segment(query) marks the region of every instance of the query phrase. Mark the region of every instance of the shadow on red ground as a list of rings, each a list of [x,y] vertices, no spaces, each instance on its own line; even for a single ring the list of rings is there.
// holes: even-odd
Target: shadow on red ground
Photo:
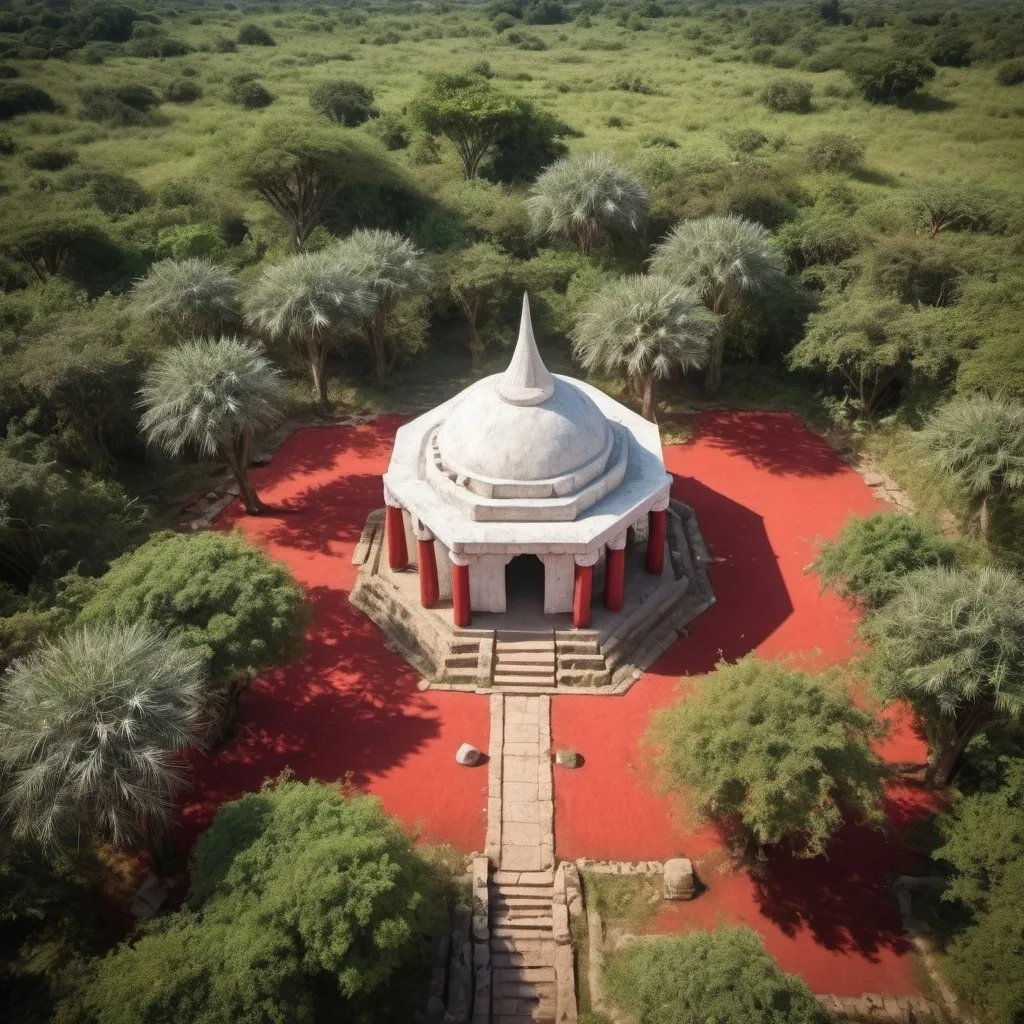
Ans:
[[[382,505],[381,481],[399,420],[391,416],[360,427],[306,429],[293,434],[267,467],[254,471],[254,478],[272,512],[259,518],[243,516],[236,502],[225,512],[217,526],[238,528],[288,565],[308,589],[315,616],[302,662],[254,682],[241,704],[236,738],[210,758],[196,758],[195,787],[183,811],[182,845],[188,849],[197,833],[207,826],[216,807],[289,768],[301,779],[345,780],[382,798],[384,806],[431,841],[448,841],[465,851],[483,849],[487,772],[457,766],[453,753],[464,740],[487,747],[489,723],[487,702],[471,695],[419,692],[416,672],[385,647],[380,631],[347,600],[357,572],[350,559],[368,512]]]
[[[820,538],[833,538],[851,514],[869,514],[879,507],[861,478],[792,415],[736,412],[701,415],[694,443],[665,449],[666,465],[674,476],[673,495],[693,507],[714,562],[710,572],[718,603],[621,698],[559,697],[552,702],[553,744],[578,749],[588,761],[579,773],[556,768],[556,853],[563,858],[642,860],[684,855],[695,860],[708,888],[695,902],[666,907],[653,922],[653,930],[668,931],[733,922],[754,927],[785,969],[801,974],[816,991],[855,996],[867,991],[907,994],[919,991],[886,874],[910,868],[914,858],[898,841],[899,832],[929,800],[923,791],[894,787],[888,799],[889,832],[848,825],[830,848],[828,858],[811,861],[778,860],[758,880],[730,870],[718,832],[690,821],[658,788],[640,744],[652,711],[675,700],[678,677],[704,674],[723,658],[731,661],[752,650],[812,669],[847,660],[854,651],[856,616],[847,605],[820,590],[818,578],[805,573]],[[925,750],[906,711],[889,712],[890,734],[878,747],[888,761],[922,762]]]
[[[907,851],[880,831],[846,828],[824,861],[780,861],[758,880],[728,871],[719,835],[687,821],[655,788],[639,747],[651,711],[672,701],[678,677],[707,673],[721,657],[732,660],[753,649],[767,656],[784,655],[813,668],[849,658],[856,616],[803,572],[820,537],[833,537],[849,514],[867,514],[877,507],[864,482],[792,416],[755,413],[701,415],[695,443],[665,450],[676,496],[694,507],[715,562],[711,574],[719,602],[624,697],[558,697],[553,703],[553,741],[582,751],[587,765],[576,773],[556,769],[556,846],[559,856],[646,860],[682,853],[694,859],[707,890],[695,902],[668,907],[652,925],[661,931],[742,921],[759,931],[784,968],[802,974],[817,991],[910,993],[917,989],[885,875],[909,864]],[[309,590],[315,613],[306,656],[299,664],[255,681],[240,708],[238,736],[211,758],[196,758],[196,782],[183,814],[182,846],[187,849],[220,804],[256,787],[288,766],[299,778],[350,779],[430,841],[447,841],[464,851],[483,848],[487,771],[461,768],[452,756],[460,743],[488,744],[488,701],[476,695],[418,691],[416,674],[384,645],[382,635],[347,599],[357,573],[350,557],[368,511],[381,506],[381,483],[399,418],[389,417],[358,427],[311,428],[294,434],[255,479],[272,511],[264,517],[245,517],[234,504],[217,525],[237,528],[286,563]],[[920,761],[924,750],[907,715],[896,713],[881,752],[892,761]],[[890,793],[889,818],[897,833],[926,801],[921,792],[899,787]]]

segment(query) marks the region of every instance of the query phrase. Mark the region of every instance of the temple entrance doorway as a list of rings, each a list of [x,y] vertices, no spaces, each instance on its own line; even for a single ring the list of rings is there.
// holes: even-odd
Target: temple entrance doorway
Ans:
[[[538,556],[531,554],[521,554],[513,557],[505,567],[506,604],[507,615],[532,618],[544,615],[545,568]]]

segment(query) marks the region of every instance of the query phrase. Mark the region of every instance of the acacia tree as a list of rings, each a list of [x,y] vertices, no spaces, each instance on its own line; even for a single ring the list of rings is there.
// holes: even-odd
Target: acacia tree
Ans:
[[[236,278],[231,268],[212,262],[207,256],[180,260],[166,259],[153,264],[146,276],[135,283],[131,295],[131,304],[136,313],[143,317],[166,317],[189,335],[219,332],[234,318],[236,311]]]
[[[742,295],[763,293],[776,286],[782,278],[784,265],[782,254],[771,244],[767,231],[763,226],[736,215],[715,215],[682,222],[674,227],[664,241],[657,246],[650,262],[651,272],[694,288],[712,311],[726,316]],[[720,388],[724,350],[724,334],[719,330],[713,337],[707,367],[705,386],[708,393],[714,396]]]
[[[263,197],[288,226],[294,249],[301,250],[309,236],[348,184],[379,181],[383,170],[381,163],[367,145],[353,136],[324,126],[291,119],[269,123],[240,157],[242,179],[245,184]]]
[[[202,457],[223,459],[235,477],[246,512],[256,515],[265,509],[247,473],[255,436],[278,420],[286,392],[280,372],[263,354],[262,349],[231,336],[187,342],[165,353],[151,368],[138,395],[144,411],[139,423],[145,438],[175,457],[192,448]]]
[[[365,282],[346,272],[328,250],[311,253],[299,253],[265,270],[248,294],[246,301],[246,323],[273,339],[287,338],[300,354],[309,372],[314,398],[322,405],[328,401],[325,366],[328,349],[337,343],[350,323],[363,320],[375,312],[375,298]]]
[[[447,138],[455,148],[463,167],[465,177],[470,180],[477,176],[482,161],[501,134],[509,131],[518,124],[529,119],[533,113],[532,105],[518,97],[495,88],[485,79],[477,75],[462,73],[433,75],[425,91],[412,105],[412,117],[427,132]]]
[[[385,815],[376,799],[366,796],[343,797],[336,786],[281,780],[222,806],[196,846],[187,904],[101,961],[83,1002],[106,1024],[133,1024],[141,1022],[286,1020],[302,1024],[323,1020],[370,1021],[411,1019],[414,1008],[401,1003],[414,989],[403,974],[429,957],[429,938],[442,922],[442,895],[434,869],[414,847],[399,822]]]
[[[981,536],[987,536],[991,510],[1012,493],[1024,490],[1024,406],[1012,401],[979,395],[955,399],[935,412],[920,432],[918,442],[926,460],[941,474],[967,495],[975,505]]]
[[[680,287],[664,277],[636,275],[619,279],[604,286],[587,301],[571,334],[574,356],[585,369],[625,376],[641,398],[643,417],[656,419],[657,401],[657,380],[666,378],[676,369],[686,370],[700,368],[706,364],[711,339],[717,330],[716,317],[706,309],[694,288]]]
[[[466,249],[453,253],[445,266],[445,276],[449,291],[467,319],[469,338],[469,349],[474,370],[480,367],[487,343],[480,333],[482,325],[518,287],[517,272],[519,262],[490,242],[479,242]]]
[[[921,717],[929,740],[927,779],[931,786],[946,786],[955,773],[962,752],[970,739],[1001,715],[1018,716],[1024,711],[1024,584],[1015,574],[1001,569],[961,570],[933,566],[908,575],[896,597],[863,624],[862,630],[871,647],[868,663],[877,693],[886,701],[907,700]]]
[[[780,662],[764,662],[751,655],[732,665],[722,664],[698,682],[696,692],[653,716],[651,735],[658,747],[658,761],[672,790],[686,790],[701,814],[738,832],[748,850],[751,843],[762,856],[766,848],[786,845],[799,857],[823,855],[831,837],[848,816],[877,823],[884,820],[881,803],[884,766],[869,744],[882,730],[873,715],[856,707],[844,685],[783,667]]]
[[[535,233],[553,238],[566,237],[572,239],[584,253],[588,253],[605,238],[620,233],[640,233],[646,220],[649,206],[648,193],[633,174],[616,163],[610,155],[601,153],[571,154],[548,167],[532,185],[526,204]]]
[[[52,849],[96,839],[120,846],[145,843],[155,854],[165,839],[174,797],[183,790],[188,778],[183,752],[204,742],[213,697],[199,652],[142,624],[89,627],[66,634],[56,642],[43,641],[33,653],[9,667],[0,696],[0,764],[6,776],[5,800],[17,834]]]
[[[383,381],[394,368],[399,352],[392,326],[397,303],[425,291],[431,283],[432,274],[423,254],[410,239],[391,231],[376,229],[359,229],[326,251],[325,256],[338,271],[359,284],[372,298],[363,320],[363,330],[371,349],[377,380]]]
[[[239,684],[270,667],[295,661],[301,654],[310,611],[304,593],[285,564],[273,560],[240,533],[206,532],[195,534],[164,532],[153,535],[146,543],[117,559],[96,583],[77,620],[86,625],[141,622],[175,635],[205,658],[213,683],[225,694],[219,740],[226,739],[234,720]]]

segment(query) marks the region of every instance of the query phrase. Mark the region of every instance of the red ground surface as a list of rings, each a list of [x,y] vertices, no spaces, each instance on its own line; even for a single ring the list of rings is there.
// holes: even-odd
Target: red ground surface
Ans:
[[[587,762],[578,772],[556,771],[556,845],[558,856],[648,860],[681,853],[696,859],[709,889],[696,901],[664,910],[653,927],[664,930],[742,921],[757,929],[784,968],[802,974],[814,990],[853,995],[868,991],[902,994],[918,991],[883,874],[909,863],[907,852],[878,832],[848,828],[824,861],[781,863],[760,882],[715,868],[724,862],[717,834],[683,822],[666,798],[654,792],[638,746],[651,710],[672,701],[678,676],[705,673],[722,657],[732,660],[749,651],[793,657],[813,667],[849,657],[856,617],[803,572],[820,537],[833,537],[850,513],[866,514],[878,507],[864,482],[792,416],[757,413],[718,413],[701,415],[695,443],[665,450],[676,496],[693,505],[716,562],[711,573],[719,603],[622,698],[557,697],[553,702],[553,742],[581,750]],[[269,466],[253,473],[272,514],[246,518],[234,504],[218,525],[237,526],[287,564],[309,589],[316,617],[304,662],[253,683],[240,712],[238,738],[213,757],[197,760],[195,789],[184,810],[184,845],[207,825],[216,807],[289,766],[299,778],[351,779],[431,841],[448,841],[464,851],[483,849],[487,769],[466,770],[452,756],[463,740],[487,749],[488,700],[472,695],[417,691],[417,674],[385,647],[379,631],[346,599],[357,574],[349,559],[368,512],[381,504],[380,475],[386,467],[398,418],[380,418],[372,426],[304,429],[290,438]],[[900,762],[923,759],[923,746],[898,716],[883,753]],[[890,793],[890,819],[900,828],[924,802],[922,793],[905,788]]]

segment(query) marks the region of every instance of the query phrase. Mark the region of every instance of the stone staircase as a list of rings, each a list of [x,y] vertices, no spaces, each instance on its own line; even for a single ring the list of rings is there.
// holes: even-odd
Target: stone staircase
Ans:
[[[445,683],[475,683],[480,686],[490,684],[494,651],[494,631],[468,628],[456,628],[448,645],[448,650],[444,657],[441,678]]]
[[[554,875],[551,869],[533,872],[518,872],[499,869],[493,873],[490,890],[491,1021],[495,1024],[556,1024],[555,944],[553,934]]]
[[[529,693],[554,687],[556,683],[556,650],[553,632],[523,632],[499,631],[495,634],[493,674],[492,681],[494,689],[515,693]]]
[[[592,686],[607,685],[610,681],[610,676],[604,655],[601,650],[598,631],[593,630],[555,631],[556,667],[556,678],[558,686],[571,686],[575,685]]]

